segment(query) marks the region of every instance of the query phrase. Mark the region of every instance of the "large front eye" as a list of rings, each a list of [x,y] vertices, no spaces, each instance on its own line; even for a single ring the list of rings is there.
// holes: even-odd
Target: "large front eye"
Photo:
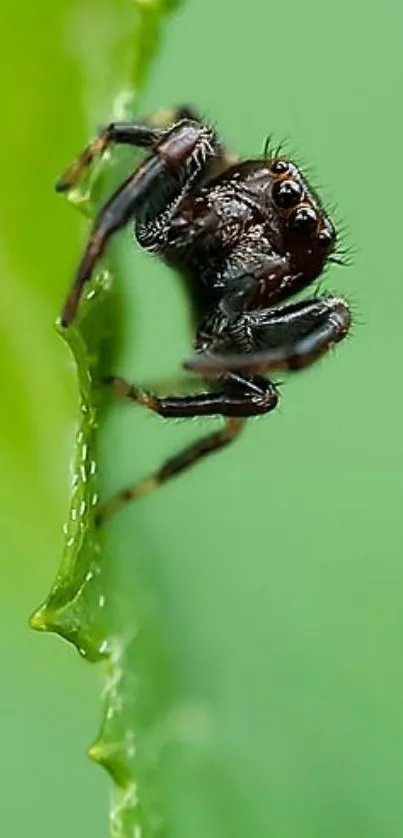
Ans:
[[[302,197],[302,186],[295,180],[281,180],[283,181],[276,182],[273,187],[273,198],[278,207],[289,209],[296,206],[300,201]]]
[[[299,235],[310,236],[317,231],[318,217],[316,212],[311,206],[300,206],[295,212],[290,219],[290,226],[291,230]]]

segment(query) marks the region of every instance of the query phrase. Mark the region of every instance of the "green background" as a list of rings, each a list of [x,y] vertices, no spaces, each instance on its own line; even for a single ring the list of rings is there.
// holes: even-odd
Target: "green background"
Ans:
[[[332,268],[324,279],[325,288],[345,295],[352,303],[354,318],[352,337],[309,373],[287,379],[277,414],[252,422],[238,445],[124,513],[116,526],[147,559],[149,584],[180,682],[193,707],[208,705],[218,763],[200,776],[185,748],[172,748],[166,759],[166,794],[176,837],[225,835],[216,824],[229,824],[236,838],[254,834],[284,838],[353,836],[393,838],[403,832],[403,630],[401,321],[403,288],[400,261],[402,116],[401,6],[392,0],[373,7],[363,2],[271,4],[264,0],[244,4],[192,1],[170,22],[143,104],[144,111],[175,102],[195,102],[234,148],[246,156],[260,154],[266,134],[289,138],[289,148],[314,169],[314,182],[337,208],[355,252],[353,268]],[[0,461],[1,475],[1,741],[2,834],[16,836],[106,836],[109,779],[83,755],[98,728],[101,671],[81,661],[67,644],[29,632],[28,615],[44,596],[56,571],[62,550],[61,527],[68,504],[68,468],[76,406],[75,379],[70,357],[52,328],[79,253],[82,229],[79,216],[52,193],[54,179],[108,113],[114,89],[114,64],[102,57],[115,49],[117,65],[129,49],[125,25],[129,2],[11,3],[2,10],[0,263],[2,388]],[[189,350],[185,301],[173,274],[132,249],[132,346],[118,371],[138,380],[174,373]],[[109,491],[152,469],[162,458],[206,430],[207,422],[168,425],[133,410],[112,418],[105,444],[104,479]]]

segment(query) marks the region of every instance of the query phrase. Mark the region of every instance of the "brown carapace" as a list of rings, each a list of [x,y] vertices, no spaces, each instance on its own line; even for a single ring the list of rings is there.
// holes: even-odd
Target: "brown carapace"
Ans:
[[[112,123],[88,146],[57,183],[57,190],[63,192],[75,185],[84,170],[110,145],[125,144],[148,151],[143,161],[110,198],[96,218],[73,285],[61,315],[61,324],[67,328],[74,319],[83,289],[105,251],[110,237],[131,222],[139,245],[160,257],[183,275],[192,305],[196,334],[193,357],[183,365],[205,386],[201,393],[161,397],[112,375],[107,381],[117,393],[165,417],[223,416],[224,426],[170,458],[154,474],[125,490],[98,509],[100,523],[130,500],[141,496],[209,454],[226,445],[238,435],[247,417],[271,412],[278,403],[278,388],[269,375],[281,370],[300,370],[316,361],[348,333],[352,316],[345,300],[325,293],[284,305],[287,299],[317,279],[335,250],[337,238],[334,226],[301,171],[289,160],[267,151],[261,159],[242,161],[231,155],[215,133],[190,107],[173,110],[163,124],[157,118],[138,123]]]

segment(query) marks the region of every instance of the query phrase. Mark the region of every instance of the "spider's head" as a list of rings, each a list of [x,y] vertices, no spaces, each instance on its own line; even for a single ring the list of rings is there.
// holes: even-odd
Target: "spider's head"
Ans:
[[[336,231],[330,219],[325,212],[319,200],[298,168],[292,163],[284,159],[276,158],[270,161],[270,168],[273,179],[271,198],[280,223],[285,250],[290,253],[293,269],[307,277],[314,278],[321,272],[327,259],[335,249],[336,241]]]

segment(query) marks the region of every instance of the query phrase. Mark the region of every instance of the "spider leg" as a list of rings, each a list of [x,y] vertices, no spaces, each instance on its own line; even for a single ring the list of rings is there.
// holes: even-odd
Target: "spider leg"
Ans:
[[[184,105],[176,108],[162,110],[157,112],[149,118],[138,123],[130,122],[113,122],[106,126],[83,150],[73,162],[58,179],[55,187],[57,192],[65,192],[75,186],[83,173],[92,163],[95,158],[100,155],[111,145],[129,145],[136,148],[152,149],[173,125],[184,120],[203,124],[203,120],[200,114],[193,107]]]
[[[105,381],[117,395],[143,406],[165,418],[185,418],[201,416],[246,417],[267,413],[276,407],[278,400],[276,388],[271,382],[257,376],[250,378],[233,373],[224,377],[218,390],[189,395],[160,397],[117,376],[109,376]]]
[[[327,296],[299,302],[295,304],[276,308],[256,310],[242,313],[238,318],[227,321],[227,330],[223,330],[215,346],[213,341],[208,352],[201,352],[185,363],[183,368],[208,376],[216,377],[230,370],[247,371],[248,373],[290,370],[296,371],[313,363],[334,345],[345,337],[351,325],[351,314],[346,301],[338,297]]]
[[[197,109],[191,105],[184,104],[171,108],[163,108],[157,111],[143,121],[147,124],[161,128],[165,128],[184,119],[191,120],[202,124],[206,124],[206,117]],[[227,146],[220,142],[217,145],[216,154],[212,166],[211,174],[216,175],[240,161],[239,155],[233,153]]]
[[[206,456],[226,446],[236,438],[242,429],[244,423],[242,419],[227,419],[223,428],[204,437],[184,449],[178,454],[170,458],[158,469],[147,477],[119,492],[110,500],[100,505],[96,517],[97,526],[101,525],[128,503],[142,497],[157,488],[171,478],[178,475]]]
[[[61,317],[61,325],[66,328],[74,318],[85,283],[90,279],[95,266],[104,252],[110,237],[150,205],[153,212],[158,213],[158,201],[164,205],[166,198],[162,193],[161,181],[172,190],[172,199],[179,198],[186,191],[186,184],[190,185],[209,157],[214,154],[214,137],[210,129],[197,123],[184,121],[172,127],[155,146],[153,154],[142,162],[134,173],[130,175],[111,197],[101,210],[93,225],[86,248],[78,268],[72,288],[64,306]]]
[[[224,427],[198,440],[186,447],[182,451],[166,460],[162,466],[144,479],[120,492],[113,498],[100,506],[97,516],[97,523],[101,524],[129,502],[138,499],[174,477],[180,474],[207,456],[231,443],[240,433],[247,417],[269,412],[276,407],[278,399],[277,391],[272,383],[258,377],[248,378],[234,374],[225,377],[222,383],[222,390],[215,393],[211,392],[190,396],[160,398],[117,377],[111,377],[108,381],[116,393],[146,407],[164,417],[180,417],[218,415],[225,417]]]
[[[130,175],[116,191],[104,206],[93,224],[87,245],[79,265],[73,285],[64,305],[61,317],[61,326],[66,327],[71,323],[75,316],[85,283],[89,281],[95,266],[103,254],[110,237],[121,228],[126,225],[134,213],[139,203],[146,198],[151,184],[164,168],[164,161],[158,155],[145,160],[134,174]]]
[[[92,142],[87,145],[78,157],[59,178],[56,184],[56,191],[61,192],[67,191],[77,183],[84,170],[90,166],[96,156],[101,154],[112,144],[122,144],[129,145],[139,148],[151,148],[163,137],[166,132],[156,127],[140,123],[110,123]]]

